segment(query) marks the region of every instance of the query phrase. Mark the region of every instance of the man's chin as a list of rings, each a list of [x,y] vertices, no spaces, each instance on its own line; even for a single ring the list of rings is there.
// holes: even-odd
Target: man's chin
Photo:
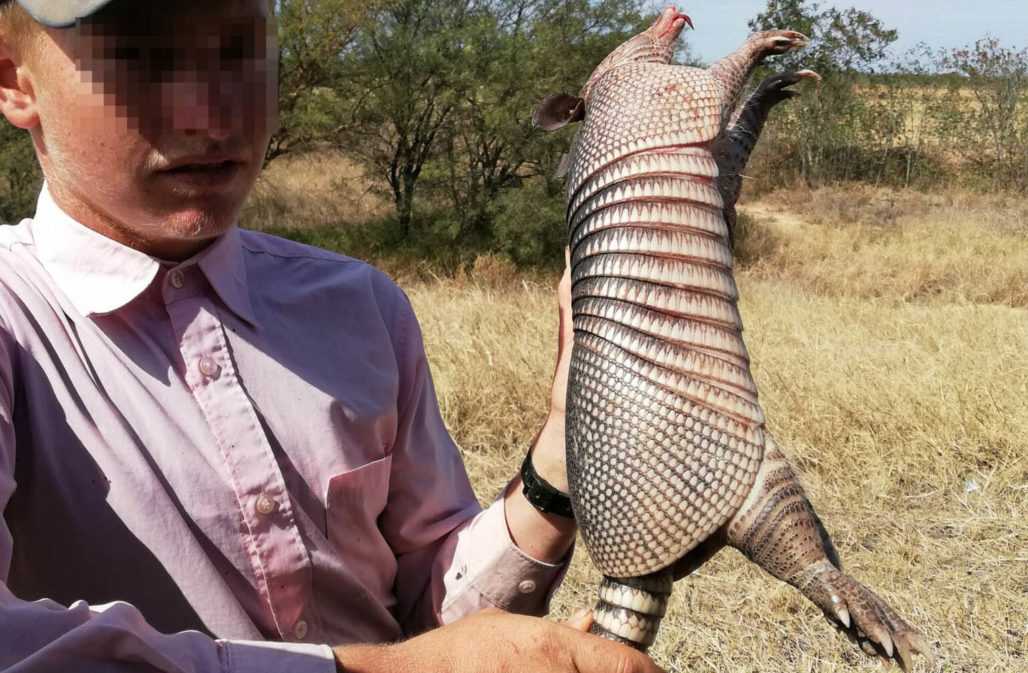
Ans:
[[[249,191],[241,180],[230,190],[196,191],[182,188],[170,189],[167,183],[159,181],[149,185],[144,201],[150,226],[158,228],[163,239],[177,248],[191,248],[195,251],[227,231],[236,224],[244,201]]]
[[[158,185],[158,189],[150,189],[144,198],[145,207],[150,213],[149,219],[156,221],[164,229],[178,236],[191,237],[209,237],[219,235],[235,224],[248,191],[241,189],[237,189],[227,192],[203,193],[192,193],[188,191],[160,189]]]
[[[167,213],[157,218],[153,225],[160,231],[148,241],[146,253],[167,260],[183,261],[203,250],[236,224],[236,213],[195,209],[181,209],[171,213]]]
[[[229,211],[217,210],[192,209],[177,211],[166,220],[166,231],[177,239],[198,241],[216,238],[230,229],[236,222],[237,214],[236,209]]]

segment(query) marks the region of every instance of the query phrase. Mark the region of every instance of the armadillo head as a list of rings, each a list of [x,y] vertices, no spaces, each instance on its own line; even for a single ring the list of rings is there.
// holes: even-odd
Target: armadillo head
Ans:
[[[608,73],[621,66],[632,63],[647,62],[666,64],[670,62],[679,36],[685,25],[693,26],[691,19],[673,6],[668,6],[648,29],[623,43],[607,56],[594,71],[579,95],[557,94],[549,96],[540,103],[533,116],[533,122],[537,127],[550,131],[558,129],[570,123],[581,121],[584,117],[589,94],[595,84]]]
[[[594,84],[613,69],[629,63],[650,62],[667,64],[671,61],[679,35],[686,25],[693,27],[691,19],[672,5],[665,8],[649,28],[623,43],[607,56],[593,72],[588,82],[582,90],[580,97],[588,102],[588,95]]]

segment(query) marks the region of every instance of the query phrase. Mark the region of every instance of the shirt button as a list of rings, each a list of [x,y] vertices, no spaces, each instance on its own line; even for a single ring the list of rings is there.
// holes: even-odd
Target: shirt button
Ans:
[[[536,583],[532,580],[523,580],[518,586],[519,591],[524,594],[529,594],[535,591],[536,587]]]
[[[304,620],[300,620],[295,624],[294,631],[294,635],[297,640],[304,640],[308,634],[309,628],[308,623]]]
[[[169,274],[169,282],[171,286],[177,289],[181,289],[184,285],[183,274],[178,270],[172,270]]]
[[[256,509],[259,514],[267,516],[277,511],[278,505],[276,501],[265,494],[261,494],[256,503]]]
[[[205,356],[200,359],[199,364],[199,371],[205,376],[211,378],[217,378],[221,372],[221,368],[213,358],[207,357]]]

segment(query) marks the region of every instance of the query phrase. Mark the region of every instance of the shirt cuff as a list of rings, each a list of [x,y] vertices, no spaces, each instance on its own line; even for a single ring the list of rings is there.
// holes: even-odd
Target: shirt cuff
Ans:
[[[517,547],[510,535],[506,520],[504,502],[502,496],[490,506],[475,522],[475,539],[484,542],[490,540],[495,541],[493,545],[484,544],[478,548],[470,581],[471,586],[489,603],[508,612],[530,615],[541,616],[549,612],[551,598],[565,576],[573,550],[569,550],[563,562],[552,564],[532,558]]]
[[[267,673],[271,671],[278,673],[337,673],[336,660],[332,650],[328,645],[322,645],[276,642],[232,640],[234,641],[221,641],[226,655],[225,668],[226,673]]]

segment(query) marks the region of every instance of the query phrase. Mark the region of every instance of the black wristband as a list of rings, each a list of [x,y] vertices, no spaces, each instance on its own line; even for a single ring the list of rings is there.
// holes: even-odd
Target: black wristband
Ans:
[[[531,453],[529,453],[522,464],[521,469],[521,476],[523,484],[523,493],[526,498],[535,508],[544,513],[552,514],[571,519],[575,519],[570,497],[554,487],[537,474],[531,460]]]

